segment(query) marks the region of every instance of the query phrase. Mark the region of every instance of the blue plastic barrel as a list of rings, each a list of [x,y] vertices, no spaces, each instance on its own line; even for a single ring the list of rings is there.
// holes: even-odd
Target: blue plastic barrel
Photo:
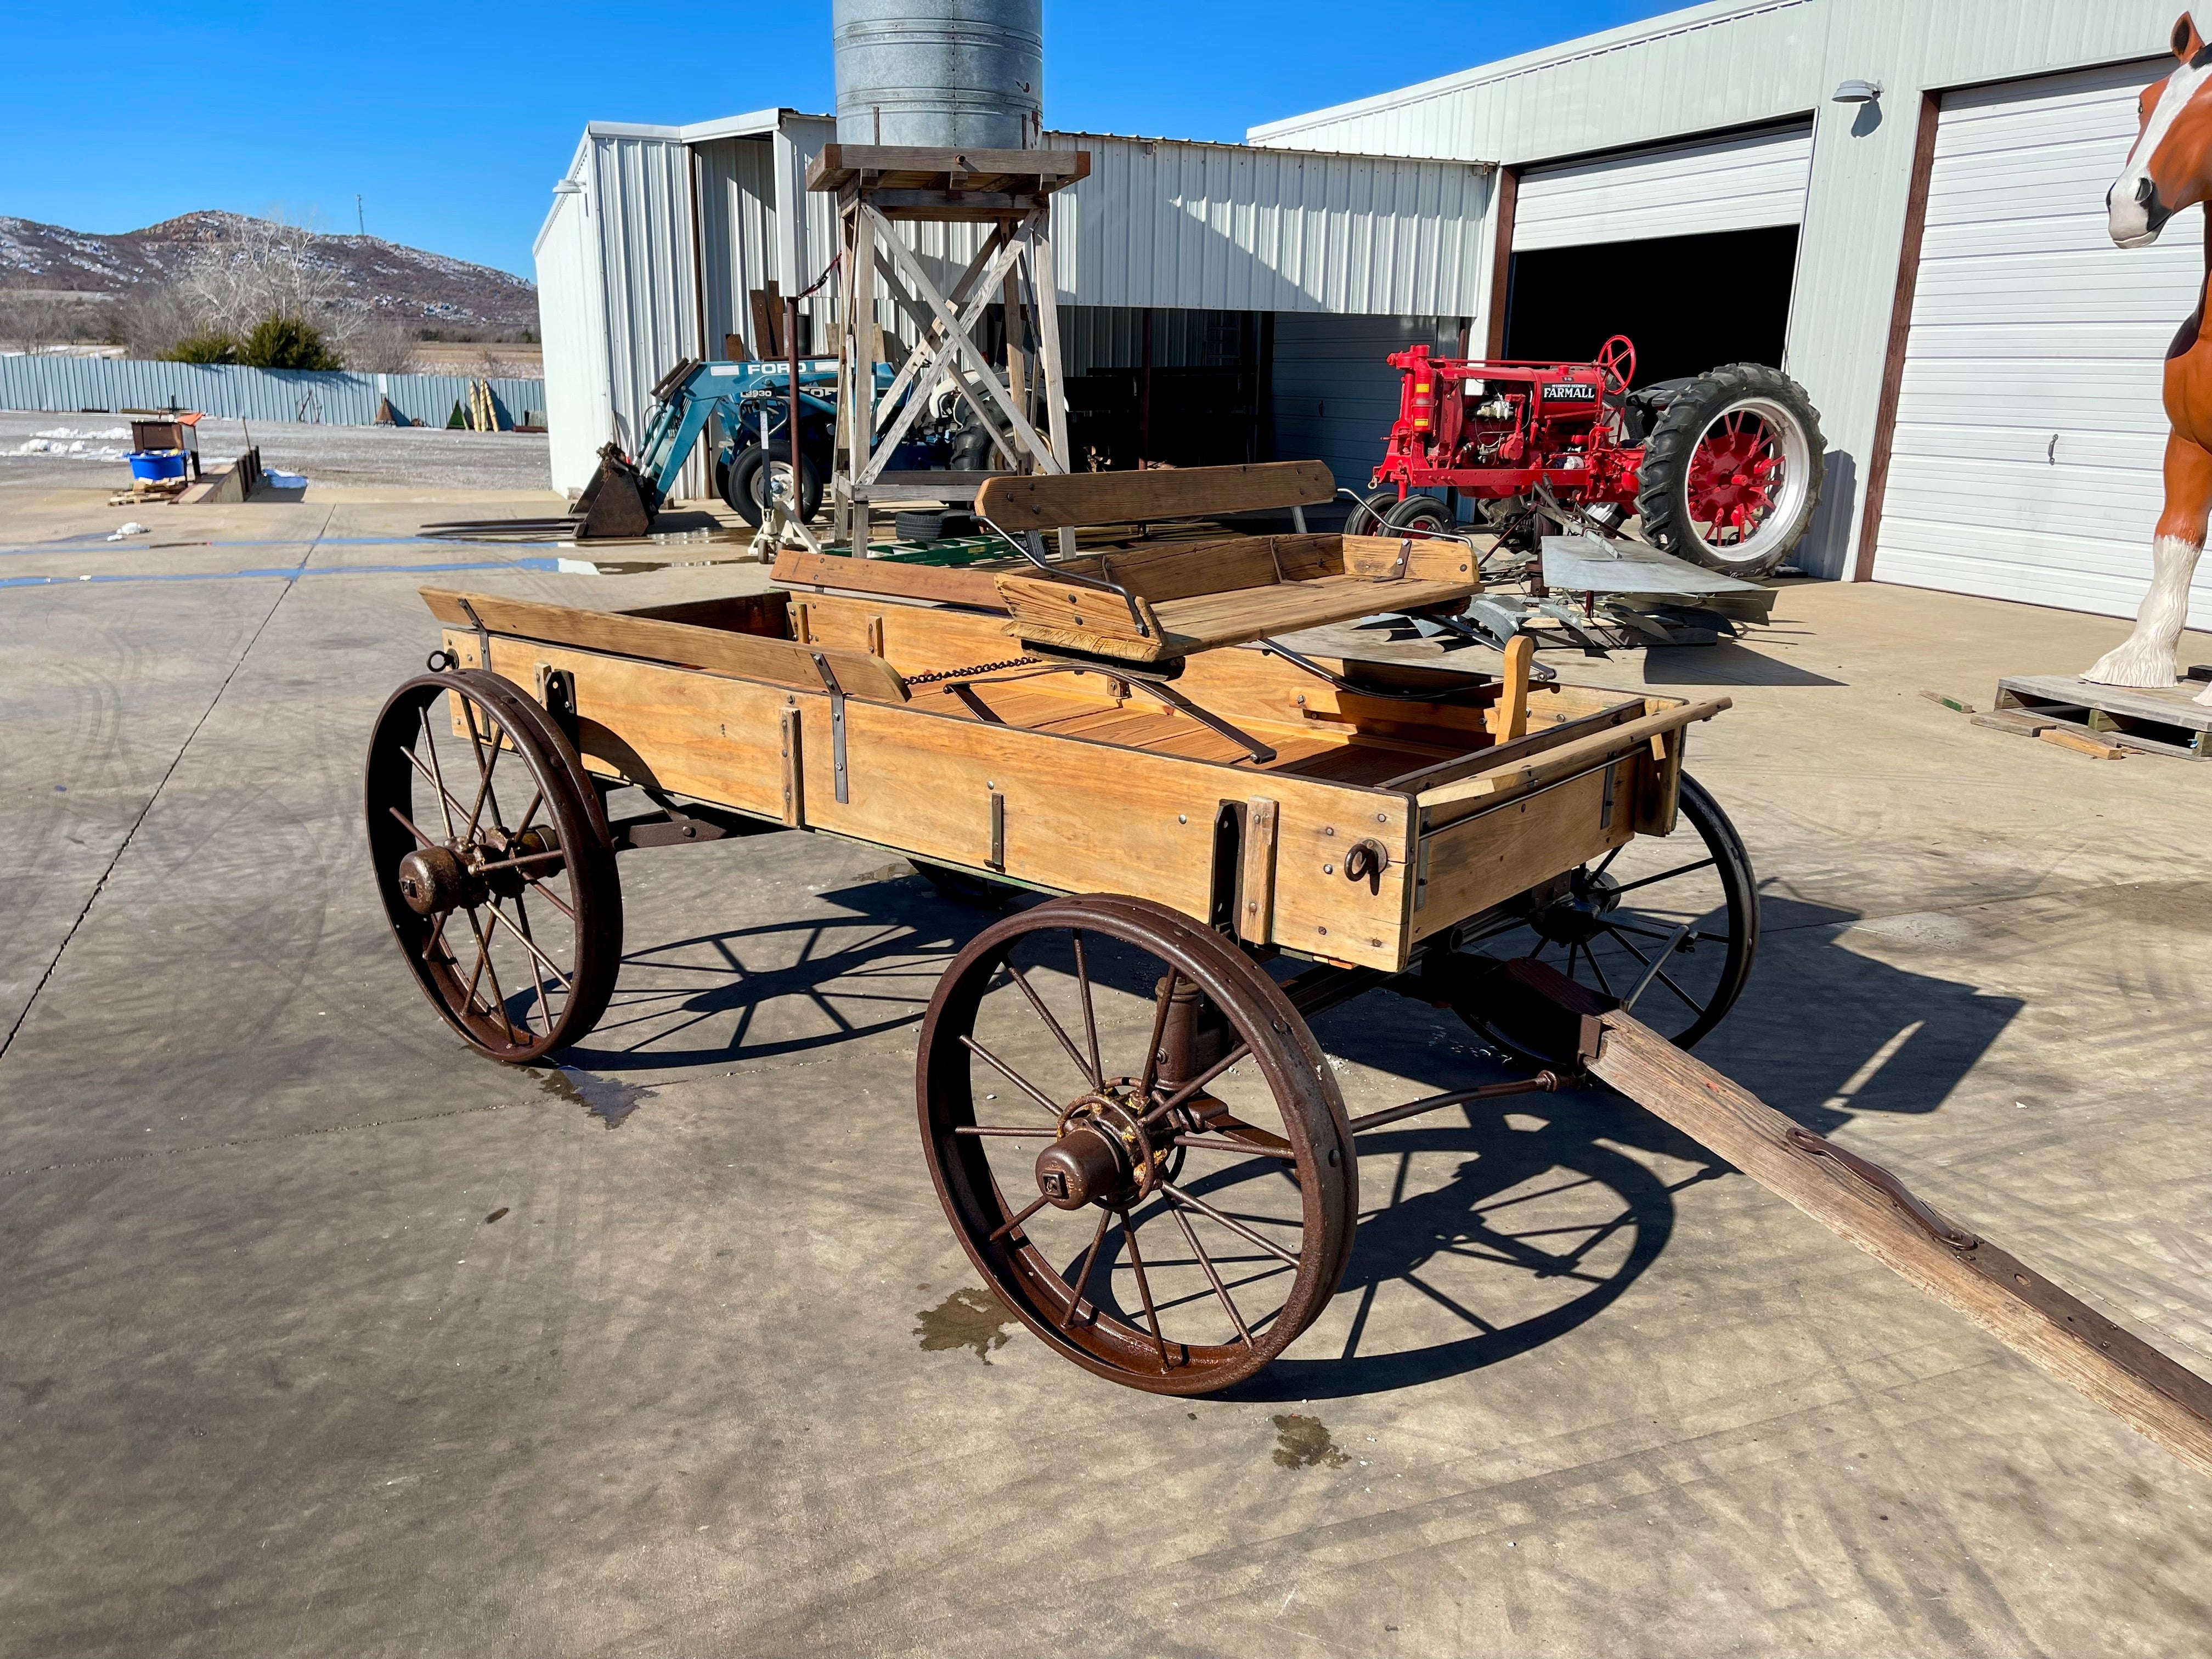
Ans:
[[[145,480],[159,480],[184,477],[186,469],[185,452],[180,448],[173,450],[131,452],[125,456],[135,478]]]

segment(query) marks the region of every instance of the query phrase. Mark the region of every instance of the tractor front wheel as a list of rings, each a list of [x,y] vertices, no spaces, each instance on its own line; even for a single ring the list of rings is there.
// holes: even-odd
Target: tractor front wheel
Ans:
[[[1801,386],[1778,370],[1758,364],[1735,364],[1711,370],[1683,387],[1662,413],[1646,447],[1638,504],[1646,537],[1663,550],[1741,578],[1760,577],[1784,562],[1802,542],[1817,509],[1823,485],[1824,444],[1816,412]]]

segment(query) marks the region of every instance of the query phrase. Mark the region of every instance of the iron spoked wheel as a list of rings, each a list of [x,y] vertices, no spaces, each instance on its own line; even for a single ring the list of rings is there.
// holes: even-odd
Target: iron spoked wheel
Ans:
[[[1164,906],[1131,898],[1091,896],[1051,901],[992,925],[963,951],[943,976],[921,1030],[918,1064],[918,1113],[933,1180],[957,1237],[989,1286],[1030,1329],[1065,1358],[1125,1386],[1174,1395],[1212,1393],[1255,1374],[1305,1330],[1334,1293],[1349,1255],[1357,1208],[1357,1173],[1345,1111],[1325,1058],[1282,991],[1231,945]]]
[[[1731,1009],[1748,978],[1759,942],[1756,882],[1740,836],[1711,795],[1686,774],[1680,778],[1678,818],[1673,834],[1638,837],[1571,872],[1565,890],[1526,916],[1506,922],[1472,942],[1482,953],[1453,1006],[1470,1026],[1510,1052],[1541,1066],[1572,1066],[1572,1036],[1560,1028],[1555,1011],[1521,995],[1495,971],[1511,957],[1534,957],[1607,999],[1625,999],[1650,975],[1635,1005],[1636,1018],[1686,1049],[1704,1038]]]
[[[1825,461],[1817,413],[1797,383],[1778,371],[1759,364],[1738,364],[1711,371],[1681,390],[1662,413],[1647,446],[1638,505],[1648,535],[1661,549],[1741,577],[1761,575],[1784,562],[1808,532],[1822,492]]]
[[[602,808],[573,750],[542,709],[509,681],[479,670],[427,673],[403,684],[378,717],[368,759],[365,799],[371,856],[386,912],[410,970],[440,1015],[479,1051],[509,1063],[530,1063],[584,1036],[605,1012],[618,970],[623,939],[619,885]]]

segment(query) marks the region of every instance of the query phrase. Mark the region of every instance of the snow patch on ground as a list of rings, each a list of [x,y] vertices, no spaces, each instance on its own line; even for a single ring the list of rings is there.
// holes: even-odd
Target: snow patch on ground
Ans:
[[[72,441],[52,437],[33,437],[23,443],[12,453],[26,455],[46,454],[86,460],[112,461],[123,459],[125,452],[119,447],[89,445],[82,438]]]
[[[63,427],[40,430],[33,434],[39,438],[54,440],[117,440],[131,437],[131,432],[127,426],[98,429],[73,429]]]

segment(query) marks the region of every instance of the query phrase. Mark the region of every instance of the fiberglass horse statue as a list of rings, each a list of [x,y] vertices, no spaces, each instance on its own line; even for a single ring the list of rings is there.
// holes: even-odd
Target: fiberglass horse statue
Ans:
[[[2093,683],[2170,690],[2176,684],[2177,643],[2187,620],[2191,580],[2203,552],[2212,503],[2212,321],[2203,292],[2200,302],[2170,347],[2164,371],[2163,402],[2172,428],[2164,460],[2164,509],[2154,531],[2152,580],[2130,637],[2093,665],[2081,678]],[[2212,198],[2212,53],[2186,12],[2174,25],[2170,44],[2179,66],[2141,94],[2141,133],[2107,198],[2110,234],[2118,246],[2130,249],[2154,243],[2173,213]],[[2207,218],[2208,281],[2212,281],[2212,218]],[[2212,688],[2197,699],[2212,704]]]

